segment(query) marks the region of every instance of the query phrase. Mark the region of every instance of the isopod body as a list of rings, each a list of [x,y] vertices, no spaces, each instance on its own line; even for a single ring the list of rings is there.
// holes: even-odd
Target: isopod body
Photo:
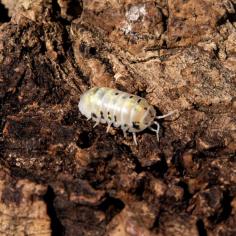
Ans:
[[[135,144],[137,145],[136,137],[136,133],[148,128],[156,132],[158,137],[159,128],[159,124],[154,120],[155,118],[159,119],[171,115],[173,112],[167,114],[162,116],[156,116],[156,112],[153,106],[148,103],[147,100],[141,97],[134,95],[115,89],[108,88],[104,87],[94,87],[83,93],[81,97],[79,103],[79,109],[81,113],[87,117],[87,119],[91,119],[95,121],[95,126],[100,123],[108,123],[107,132],[112,124],[115,127],[120,127],[123,131],[125,138],[126,136],[126,132],[132,132]],[[157,129],[150,128],[152,124],[157,124]]]

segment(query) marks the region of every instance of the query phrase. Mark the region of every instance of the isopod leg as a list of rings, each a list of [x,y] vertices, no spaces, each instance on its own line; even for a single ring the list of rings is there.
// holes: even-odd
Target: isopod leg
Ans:
[[[99,120],[95,120],[96,123],[94,124],[93,128],[94,128],[100,123]]]
[[[139,145],[137,144],[136,133],[135,132],[131,133],[133,134],[133,138],[135,145]]]
[[[127,135],[126,130],[122,129],[124,136],[124,138],[127,138]]]
[[[127,138],[127,133],[126,132],[128,129],[126,126],[122,125],[121,128],[123,132],[124,136],[124,138]]]
[[[108,123],[108,124],[106,132],[108,133],[112,123]]]

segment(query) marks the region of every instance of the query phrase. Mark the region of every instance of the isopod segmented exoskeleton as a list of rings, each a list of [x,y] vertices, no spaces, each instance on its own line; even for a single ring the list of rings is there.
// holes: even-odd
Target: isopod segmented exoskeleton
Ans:
[[[94,127],[100,123],[108,123],[107,133],[112,124],[115,127],[120,127],[123,131],[125,138],[126,136],[126,132],[132,132],[135,144],[137,145],[136,137],[136,133],[148,128],[155,132],[159,141],[159,132],[160,124],[154,119],[161,119],[171,115],[176,111],[172,111],[167,114],[160,116],[156,116],[156,111],[152,105],[148,104],[147,100],[141,97],[134,95],[121,91],[114,89],[103,87],[93,87],[87,91],[81,96],[79,104],[79,109],[81,113],[87,117],[87,119],[92,119],[96,122]],[[155,129],[151,127],[154,124],[158,127]]]

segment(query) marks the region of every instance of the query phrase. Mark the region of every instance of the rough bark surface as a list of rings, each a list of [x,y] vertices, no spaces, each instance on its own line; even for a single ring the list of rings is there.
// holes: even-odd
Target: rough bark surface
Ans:
[[[138,235],[175,236],[231,236],[236,235],[236,164],[235,160],[236,140],[236,0],[101,0],[1,0],[0,5],[0,211],[0,235],[85,235],[134,236]],[[124,139],[121,130],[115,128],[106,134],[104,124],[93,128],[93,124],[80,114],[77,105],[81,94],[92,86],[107,86],[142,96],[155,106],[159,115],[178,108],[179,114],[161,122],[160,143],[156,141],[155,134],[145,130],[137,136],[139,146],[133,146],[132,135]]]

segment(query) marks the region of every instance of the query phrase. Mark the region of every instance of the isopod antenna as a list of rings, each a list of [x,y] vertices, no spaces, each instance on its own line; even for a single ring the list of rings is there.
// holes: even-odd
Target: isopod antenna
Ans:
[[[154,121],[153,124],[156,124],[157,128],[155,129],[151,127],[148,127],[150,130],[156,132],[157,141],[159,142],[159,138],[160,124],[156,121]]]
[[[164,115],[154,117],[156,118],[154,119],[159,119],[157,120],[165,118],[169,116],[173,115],[173,114],[178,112],[177,108],[176,110],[171,111]]]

